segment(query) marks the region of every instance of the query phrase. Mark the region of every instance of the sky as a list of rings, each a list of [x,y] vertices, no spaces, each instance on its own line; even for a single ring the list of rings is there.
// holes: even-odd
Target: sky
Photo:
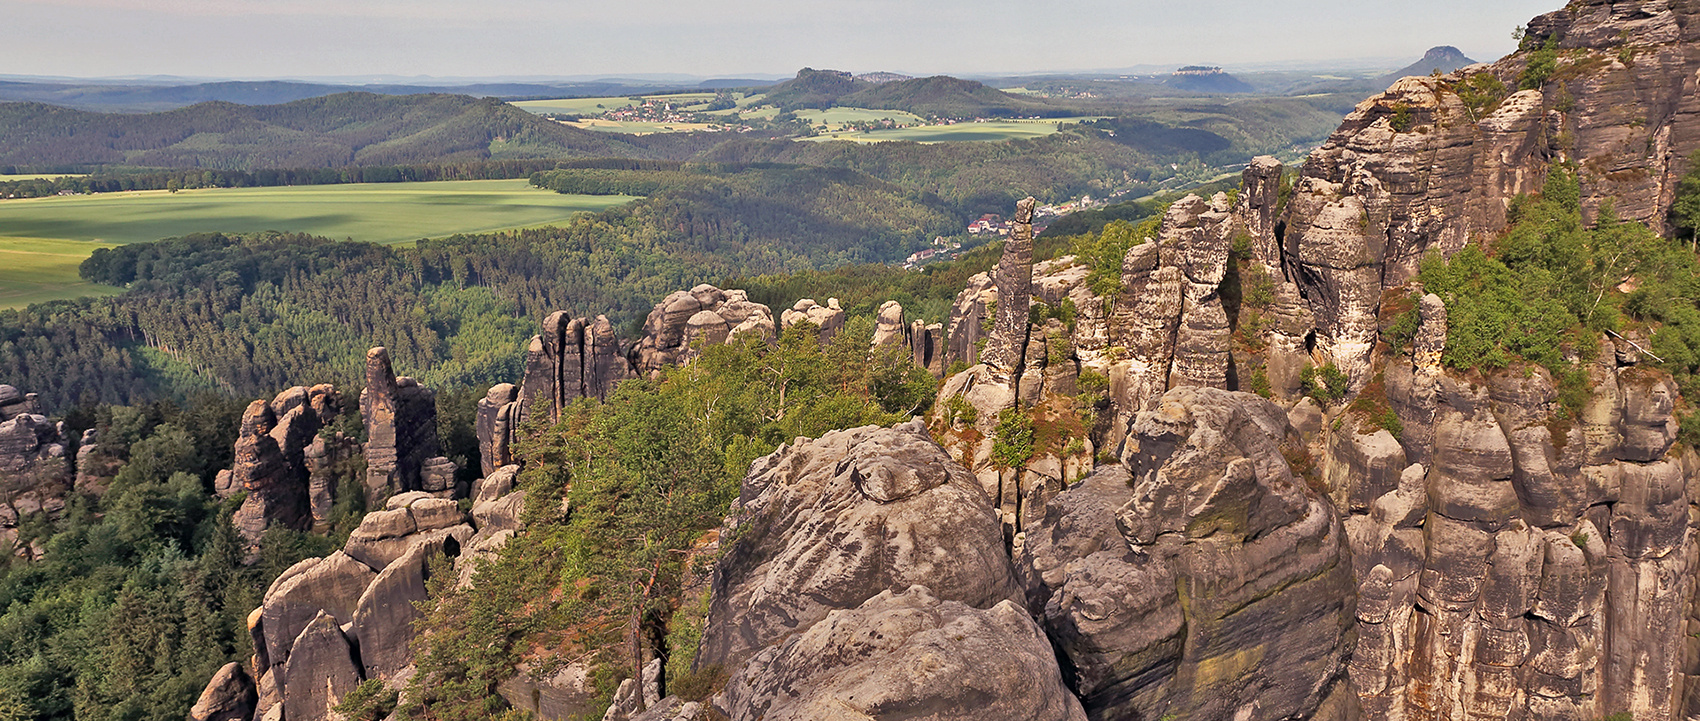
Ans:
[[[1011,0],[248,0],[0,0],[0,46],[7,50],[0,74],[86,77],[161,75],[230,78],[295,78],[348,76],[533,77],[638,74],[677,74],[707,77],[787,75],[804,66],[864,72],[886,70],[915,74],[1014,74],[1115,69],[1144,65],[1227,65],[1377,58],[1414,60],[1432,45],[1455,45],[1480,62],[1492,60],[1513,50],[1512,29],[1563,4],[1562,0],[1053,0],[1018,2]]]

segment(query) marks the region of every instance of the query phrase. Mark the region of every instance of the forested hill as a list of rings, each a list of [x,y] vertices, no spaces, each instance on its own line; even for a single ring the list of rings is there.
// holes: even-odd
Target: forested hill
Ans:
[[[1048,117],[1062,117],[1079,114],[1078,108],[1066,108],[1008,94],[975,81],[943,76],[910,79],[877,84],[857,79],[841,71],[804,68],[796,77],[765,91],[765,101],[785,110],[849,107],[910,112],[922,116],[958,118],[1033,115]]]
[[[496,100],[443,94],[394,96],[365,93],[343,93],[277,105],[249,106],[211,101],[162,113],[125,115],[88,112],[35,103],[0,103],[0,165],[63,167],[101,165],[238,170],[265,168],[317,168],[519,158],[604,156],[649,157],[650,151],[622,136],[596,133],[552,122]]]
[[[884,83],[872,86],[840,99],[839,105],[887,110],[899,110],[925,116],[962,118],[1027,116],[1062,117],[1078,114],[1078,109],[1061,107],[1012,95],[974,81],[945,76],[935,76]]]

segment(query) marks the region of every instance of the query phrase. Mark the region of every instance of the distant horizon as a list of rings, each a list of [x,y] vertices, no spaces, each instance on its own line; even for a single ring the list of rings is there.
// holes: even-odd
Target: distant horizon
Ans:
[[[665,72],[568,75],[515,75],[459,76],[374,74],[242,76],[147,74],[92,76],[47,75],[0,73],[0,81],[33,82],[172,84],[198,84],[232,82],[288,82],[343,85],[413,84],[423,86],[485,84],[560,84],[635,81],[659,83],[695,83],[730,80],[784,81],[797,75],[793,73],[757,72],[704,75]],[[1420,54],[1401,56],[1295,60],[1273,63],[1221,64],[1206,62],[1151,64],[1117,68],[1049,69],[1012,73],[974,71],[954,73],[924,73],[888,68],[835,68],[819,65],[803,66],[821,70],[840,70],[858,75],[885,72],[918,77],[941,75],[974,79],[995,79],[1033,77],[1073,77],[1164,74],[1189,66],[1219,67],[1229,73],[1251,74],[1269,72],[1314,72],[1337,71],[1365,73],[1396,70],[1422,58]],[[1465,55],[1479,62],[1490,62],[1498,57],[1484,58],[1460,49]]]
[[[1563,4],[1561,0],[1513,0],[1498,4],[1439,0],[1420,6],[1333,0],[1292,0],[1277,7],[1224,0],[1199,0],[1184,7],[1154,0],[1067,0],[1039,8],[1006,0],[943,0],[921,5],[886,0],[840,0],[830,3],[765,0],[731,0],[713,6],[669,0],[634,0],[618,7],[551,3],[544,0],[494,0],[474,6],[447,0],[268,0],[0,0],[0,12],[10,19],[0,36],[9,49],[8,77],[96,80],[175,78],[192,81],[416,82],[667,77],[783,79],[802,67],[968,77],[1111,74],[1207,63],[1247,73],[1253,66],[1341,66],[1373,59],[1394,68],[1413,61],[1430,47],[1452,45],[1478,61],[1492,61],[1513,50],[1512,29]]]

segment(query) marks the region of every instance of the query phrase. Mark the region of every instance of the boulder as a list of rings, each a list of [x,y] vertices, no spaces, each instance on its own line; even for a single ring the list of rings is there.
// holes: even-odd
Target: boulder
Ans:
[[[255,684],[238,662],[231,662],[220,668],[209,682],[189,712],[189,721],[249,721],[253,716],[257,699]]]
[[[887,589],[851,609],[836,610],[811,627],[757,653],[732,676],[725,693],[725,713],[735,721],[803,721],[828,718],[877,718],[1084,720],[1087,715],[1065,685],[1047,639],[1015,602],[1005,600],[985,609],[937,598],[925,586],[912,586],[900,592]]]
[[[696,665],[734,668],[756,652],[825,618],[833,610],[854,608],[882,591],[926,583],[937,597],[983,609],[1020,595],[1002,541],[998,520],[973,477],[932,441],[919,421],[888,428],[866,427],[829,433],[816,440],[801,439],[752,464],[723,538],[735,538],[715,567],[712,605]]]

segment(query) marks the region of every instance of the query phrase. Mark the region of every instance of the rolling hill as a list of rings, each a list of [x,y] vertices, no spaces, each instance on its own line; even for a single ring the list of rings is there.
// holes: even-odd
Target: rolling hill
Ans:
[[[312,168],[518,158],[599,156],[649,157],[650,153],[627,138],[590,132],[548,121],[499,101],[444,94],[393,96],[364,93],[342,93],[276,105],[252,106],[213,101],[165,112],[133,115],[96,113],[36,103],[0,103],[0,165],[33,166],[115,166],[241,170],[260,168]]]
[[[846,107],[901,111],[923,116],[960,118],[1029,115],[1061,117],[1077,114],[1077,109],[1067,109],[1008,94],[978,82],[946,76],[901,79],[878,83],[858,79],[847,72],[804,68],[795,78],[767,89],[763,102],[787,111]]]

